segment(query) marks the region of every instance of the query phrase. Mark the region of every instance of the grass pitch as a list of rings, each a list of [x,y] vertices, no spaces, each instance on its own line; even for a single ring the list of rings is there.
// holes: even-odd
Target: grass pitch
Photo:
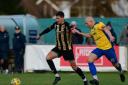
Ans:
[[[21,85],[52,85],[53,79],[54,81],[54,77],[53,73],[49,72],[46,72],[42,73],[32,73],[16,74],[6,74],[8,75],[4,74],[0,74],[0,85],[10,85],[10,83],[11,79],[17,77],[21,79]],[[119,74],[115,72],[116,73],[98,73],[98,76],[100,80],[100,85],[128,85],[128,72],[125,73],[126,79],[126,81],[125,82],[121,82],[119,76]],[[61,75],[62,80],[57,84],[59,85],[83,85],[83,83],[79,76],[77,74],[73,73],[66,73],[62,72],[60,73]],[[88,80],[92,79],[92,78],[90,74],[91,73],[85,73]]]

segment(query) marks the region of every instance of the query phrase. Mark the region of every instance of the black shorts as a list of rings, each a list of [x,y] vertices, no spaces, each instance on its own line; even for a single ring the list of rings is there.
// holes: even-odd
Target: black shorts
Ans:
[[[63,56],[64,60],[68,61],[73,60],[74,60],[74,55],[72,50],[60,50],[56,47],[51,50],[56,53],[57,53],[58,57],[59,57]]]

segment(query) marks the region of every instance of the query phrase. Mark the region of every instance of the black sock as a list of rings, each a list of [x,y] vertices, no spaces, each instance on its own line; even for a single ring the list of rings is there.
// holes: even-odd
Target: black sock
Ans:
[[[53,72],[55,75],[57,72],[57,71],[54,64],[52,60],[47,60],[47,62],[50,68]]]
[[[78,67],[77,68],[75,71],[77,73],[78,73],[79,76],[83,79],[85,79],[85,76],[81,69]]]
[[[120,63],[117,63],[119,64],[114,67],[117,69],[121,74],[122,72],[122,68]]]

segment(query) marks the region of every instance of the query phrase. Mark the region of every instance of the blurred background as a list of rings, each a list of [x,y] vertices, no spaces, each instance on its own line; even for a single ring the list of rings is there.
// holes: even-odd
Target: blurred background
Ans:
[[[82,31],[83,32],[89,32],[89,31],[88,27],[84,24],[87,16],[93,16],[97,23],[98,22],[102,22],[109,26],[113,36],[115,37],[115,47],[118,58],[123,68],[123,70],[127,71],[128,69],[128,63],[127,65],[128,57],[128,4],[128,0],[0,0],[0,29],[4,27],[6,32],[8,36],[8,42],[6,46],[8,45],[10,47],[7,47],[5,63],[4,64],[1,55],[4,51],[1,51],[2,48],[5,48],[3,44],[1,44],[3,37],[6,38],[5,37],[0,30],[0,71],[1,74],[31,72],[37,72],[48,71],[50,70],[46,62],[46,56],[49,51],[53,48],[56,43],[55,38],[56,40],[55,31],[56,30],[53,30],[47,34],[42,36],[40,40],[36,39],[37,35],[43,30],[52,24],[55,20],[55,15],[57,11],[63,11],[65,15],[65,20],[69,22],[71,25],[72,21],[76,23],[78,29]],[[22,85],[51,85],[46,81],[51,80],[52,80],[51,75],[51,73],[46,73],[44,74],[24,74],[20,75],[18,74],[14,74],[14,76],[8,76],[4,75],[0,76],[1,81],[0,85],[10,85],[8,81],[14,77],[20,77],[23,81]],[[83,71],[88,71],[90,70],[84,68],[87,67],[87,58],[88,54],[93,48],[90,47],[96,46],[92,39],[89,39],[82,37],[80,43],[74,43],[74,52],[75,58],[77,55],[76,64],[81,67]],[[112,72],[116,70],[112,68],[112,66],[110,62],[109,62],[105,65],[102,64],[107,62],[105,61],[104,56],[103,58],[97,62],[96,62],[98,67],[99,67],[98,71],[103,71]],[[55,60],[55,65],[57,66],[57,70],[62,71],[72,71],[68,64],[61,58],[59,59]],[[123,84],[116,81],[120,81],[112,78],[117,77],[116,75],[112,73],[109,76],[108,73],[102,73],[104,74],[100,74],[102,79],[108,83],[107,79],[112,75],[111,80],[113,80],[111,84],[112,85],[126,85],[128,84],[128,80]],[[68,78],[64,75],[68,73],[61,73],[63,74],[65,78],[65,82],[72,80],[73,81],[71,85],[81,85],[81,83],[73,80],[73,78],[80,79],[76,77],[77,76],[71,74]],[[24,43],[21,43],[21,41],[16,41],[14,44],[14,38],[17,38],[17,29],[22,33],[22,36],[25,36]],[[22,50],[14,50],[15,46],[20,45],[23,44],[25,48],[22,48]],[[18,71],[17,69],[17,65],[22,65],[22,66]],[[67,83],[62,82],[60,85],[66,85]],[[107,85],[103,82],[101,82],[102,85]],[[23,56],[19,59],[16,58],[20,58],[17,56]],[[87,76],[90,77],[90,76],[87,72]],[[75,77],[72,78],[72,76],[75,76]],[[19,28],[15,28],[18,26]],[[106,75],[105,79],[104,75]],[[79,37],[78,40],[80,40]]]
[[[37,17],[38,18],[49,18],[53,17],[58,10],[60,10],[64,11],[67,18],[72,17],[82,17],[86,16],[103,17],[127,17],[128,15],[128,0],[11,0],[0,0],[0,13],[1,15],[20,14],[28,14],[28,13]]]
[[[50,25],[55,21],[55,15],[57,11],[63,11],[65,15],[65,20],[69,22],[70,23],[73,21],[75,21],[79,29],[84,32],[89,32],[89,30],[87,26],[84,24],[86,16],[93,16],[97,23],[101,21],[105,23],[106,25],[110,26],[111,29],[110,29],[112,33],[115,38],[115,45],[124,46],[128,47],[128,0],[0,0],[0,25],[3,25],[8,33],[9,35],[9,49],[11,49],[11,51],[13,51],[13,39],[15,31],[15,27],[18,26],[20,27],[21,31],[24,35],[26,39],[26,46],[29,45],[55,45],[55,32],[54,30],[49,33],[48,35],[43,35],[45,36],[41,37],[41,40],[36,41],[36,36],[43,30]],[[76,44],[85,45],[95,45],[95,44],[92,39],[82,38],[82,41],[79,41],[82,43],[78,43]],[[12,53],[8,55],[10,55],[14,53],[14,52],[9,52]]]
[[[127,27],[128,19],[127,21],[128,13],[128,0],[87,0],[11,0],[0,0],[0,15],[2,16],[1,19],[2,21],[2,17],[6,17],[6,21],[8,15],[11,17],[15,17],[16,22],[20,25],[23,31],[27,38],[27,39],[29,43],[29,30],[38,29],[37,32],[37,33],[44,29],[48,26],[52,24],[52,22],[54,22],[55,13],[60,10],[64,12],[65,14],[65,18],[66,18],[68,22],[76,21],[79,28],[83,31],[88,32],[88,29],[85,28],[87,28],[84,24],[84,17],[88,16],[92,16],[97,19],[96,20],[97,22],[102,21],[106,24],[110,21],[117,37],[117,40],[119,43],[120,37],[124,36],[122,35],[122,31]],[[42,43],[41,41],[40,43],[50,44],[54,44],[55,43],[54,40],[53,41],[49,41],[49,36],[45,36]],[[15,25],[15,23],[14,26],[7,25],[10,24],[5,22],[0,21],[1,24],[5,23],[8,28],[13,29]],[[51,35],[54,35],[54,32],[51,32]],[[55,36],[53,36],[53,40],[54,38],[55,40]],[[9,18],[8,16],[8,20],[10,20]],[[13,23],[14,22],[10,21],[11,22]],[[11,16],[12,15],[14,16]],[[21,20],[18,20],[19,19]],[[84,41],[85,43],[85,40]]]

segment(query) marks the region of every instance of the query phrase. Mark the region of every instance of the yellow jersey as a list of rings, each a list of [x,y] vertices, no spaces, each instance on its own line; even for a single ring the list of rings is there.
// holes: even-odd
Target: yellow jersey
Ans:
[[[112,48],[112,45],[110,41],[105,34],[103,30],[103,29],[105,26],[106,25],[102,22],[100,22],[96,24],[93,26],[93,29],[92,27],[90,33],[94,40],[96,44],[97,48],[104,50],[106,50]]]

